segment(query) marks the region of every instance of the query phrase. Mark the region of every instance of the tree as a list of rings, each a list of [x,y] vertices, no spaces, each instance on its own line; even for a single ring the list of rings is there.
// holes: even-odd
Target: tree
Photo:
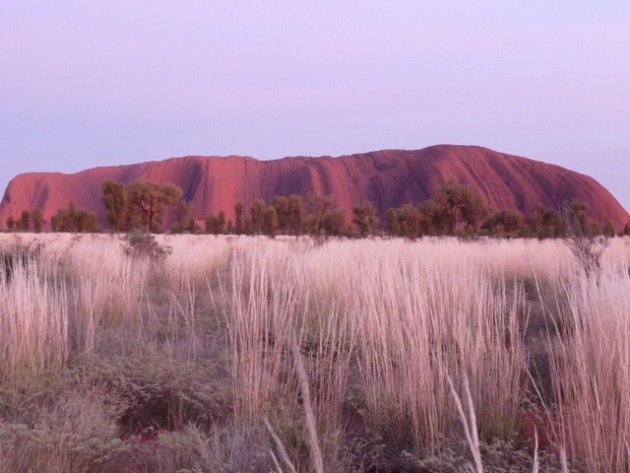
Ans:
[[[12,215],[7,218],[7,223],[6,221],[8,231],[12,232],[15,228],[15,220]]]
[[[128,208],[128,197],[126,185],[109,180],[102,183],[102,190],[103,196],[102,200],[105,206],[105,214],[112,230],[117,231],[121,231],[126,230],[126,226],[127,220],[126,215]]]
[[[75,220],[75,227],[77,232],[82,233],[91,233],[100,232],[100,227],[97,222],[96,215],[95,213],[83,209],[79,209],[76,213]]]
[[[236,202],[235,205],[235,214],[236,216],[235,231],[238,235],[239,234],[243,233],[244,229],[243,220],[243,213],[244,207],[242,203],[240,202]]]
[[[346,227],[346,217],[344,209],[329,209],[324,213],[323,220],[323,227],[325,236],[340,236],[347,232]]]
[[[397,209],[393,208],[389,208],[386,213],[387,233],[392,236],[400,236],[400,226],[399,217]]]
[[[243,227],[243,231],[242,232],[247,235],[253,235],[254,233],[254,226],[253,221],[251,217],[247,217],[245,220]]]
[[[67,208],[58,210],[58,212],[51,218],[51,226],[53,231],[58,232],[65,232],[92,233],[100,231],[100,227],[97,222],[95,213],[87,210],[75,207],[74,203],[70,202]]]
[[[101,187],[103,195],[102,200],[105,207],[105,214],[112,230],[117,231],[125,231],[143,226],[152,231],[158,230],[162,222],[166,211],[172,209],[176,210],[174,232],[181,232],[189,226],[188,204],[181,201],[182,189],[170,183],[164,184],[143,180],[137,180],[127,184],[123,184],[108,180],[102,183]]]
[[[310,192],[306,197],[305,208],[306,206],[306,215],[303,220],[304,231],[313,236],[319,236],[324,232],[323,225],[323,218],[326,212],[334,207],[334,200],[333,196],[324,196]]]
[[[437,202],[434,198],[421,203],[418,208],[421,218],[424,223],[424,229],[427,234],[436,235],[444,235],[451,234],[454,225],[451,221],[446,203],[442,202]]]
[[[222,210],[217,216],[209,214],[205,222],[205,228],[207,233],[214,234],[220,234],[225,232],[226,226],[225,214]]]
[[[190,224],[191,220],[190,215],[190,207],[189,203],[181,199],[176,205],[175,212],[175,219],[174,224],[171,230],[171,233],[182,233],[186,228],[190,229]],[[193,221],[193,229],[194,227],[194,219]]]
[[[565,232],[565,227],[563,219],[559,212],[552,210],[542,205],[538,205],[533,208],[531,216],[528,222],[531,234],[539,239],[550,238],[557,238],[563,236]]]
[[[373,203],[369,201],[363,201],[360,205],[353,208],[353,223],[357,225],[361,237],[365,237],[373,234],[377,231],[379,223],[378,212]]]
[[[153,232],[157,230],[159,225],[161,225],[165,211],[175,206],[182,197],[182,190],[173,184],[168,183],[162,185],[151,181],[135,180],[127,186],[127,191],[129,207],[129,211],[133,217],[132,222],[139,222]]]
[[[304,202],[302,196],[295,194],[288,196],[287,203],[287,228],[288,232],[294,235],[297,235],[301,233],[304,225]]]
[[[252,232],[255,234],[262,234],[264,229],[265,221],[265,215],[267,204],[262,200],[258,199],[253,202],[250,210],[250,214],[252,225]]]
[[[288,198],[285,196],[276,196],[272,199],[271,203],[274,207],[276,211],[280,231],[286,233],[288,230],[288,224],[290,215],[289,210]]]
[[[442,217],[446,224],[447,233],[453,235],[460,225],[468,233],[474,233],[478,230],[478,226],[484,214],[486,206],[484,199],[481,196],[472,186],[453,183],[447,183],[439,189],[433,199],[438,205],[439,209],[443,212]]]
[[[18,226],[20,231],[27,232],[30,228],[30,214],[28,211],[24,210],[21,214],[20,220],[18,222]]]
[[[32,217],[33,230],[37,233],[41,233],[43,226],[43,220],[42,211],[40,208],[36,208],[33,212]]]
[[[615,235],[615,229],[611,221],[607,220],[604,226],[603,231],[604,236],[609,237],[614,237]]]
[[[219,232],[215,229],[217,228],[217,224],[216,223],[217,219],[214,215],[210,213],[206,218],[205,223],[205,229],[206,233],[211,234],[216,234]]]
[[[224,211],[220,211],[217,217],[217,225],[218,233],[222,234],[226,232],[226,215]]]
[[[598,233],[598,231],[593,232],[594,229],[588,217],[588,208],[586,204],[580,201],[574,200],[566,201],[561,204],[561,213],[565,220],[565,225],[571,224],[572,228],[579,224],[579,230],[584,234],[589,234]],[[571,219],[570,223],[566,218]]]
[[[505,209],[492,213],[482,225],[482,229],[492,236],[501,237],[517,237],[522,233],[524,218],[522,213],[517,210],[511,209]]]
[[[398,210],[398,214],[400,226],[400,231],[401,235],[413,240],[414,240],[424,233],[421,227],[421,221],[422,215],[418,208],[408,203],[401,206]]]
[[[277,213],[275,207],[272,205],[267,205],[264,211],[264,221],[263,228],[264,234],[273,238],[275,237],[278,231],[279,225]]]

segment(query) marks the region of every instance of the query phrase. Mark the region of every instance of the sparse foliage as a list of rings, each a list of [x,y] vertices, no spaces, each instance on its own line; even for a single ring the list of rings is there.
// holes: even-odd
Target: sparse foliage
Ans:
[[[160,184],[150,181],[137,180],[132,182],[127,186],[127,190],[130,220],[133,224],[132,229],[141,226],[147,227],[152,232],[159,230],[166,210],[174,208],[182,197],[182,190],[173,184]]]
[[[235,217],[236,215],[235,231],[237,234],[241,234],[244,230],[243,217],[244,205],[240,202],[236,202],[235,207]]]
[[[190,231],[190,233],[194,233],[194,219],[191,219],[190,212],[190,204],[184,200],[180,200],[175,206],[175,220],[170,232],[175,234],[184,232],[186,230]]]
[[[123,241],[122,250],[125,255],[135,259],[147,259],[153,262],[162,262],[172,251],[170,247],[161,245],[157,242],[155,236],[145,229],[135,229],[123,235]]]
[[[266,205],[264,212],[264,217],[263,230],[264,234],[271,237],[275,237],[278,231],[279,227],[279,223],[277,213],[275,207],[272,205]]]
[[[224,233],[227,231],[226,224],[226,214],[222,211],[217,215],[210,214],[206,219],[205,223],[205,227],[206,233],[214,234],[216,235]]]
[[[609,238],[604,235],[598,235],[589,224],[586,214],[586,205],[574,202],[566,202],[562,208],[562,213],[566,234],[564,241],[581,267],[587,275],[598,275],[601,271],[601,259],[604,252],[608,247],[610,243]]]
[[[23,232],[25,232],[29,231],[30,227],[30,212],[29,212],[25,210],[21,214],[20,220],[18,222],[19,230]]]
[[[166,212],[170,210],[176,212],[174,230],[178,233],[186,229],[189,222],[189,207],[187,203],[181,200],[183,193],[180,188],[171,183],[163,184],[145,180],[136,180],[126,184],[110,181],[106,181],[102,184],[103,200],[108,221],[112,230],[117,231],[132,230],[136,228],[148,228],[152,233],[160,230]]]
[[[112,230],[117,231],[121,231],[125,229],[127,225],[128,197],[127,191],[124,184],[108,180],[102,183],[103,202],[106,210],[105,214]]]
[[[100,232],[100,226],[98,225],[95,213],[87,210],[75,207],[74,203],[70,202],[67,208],[59,210],[51,219],[51,227],[54,232],[90,233]]]
[[[510,209],[506,209],[495,212],[493,212],[483,224],[481,228],[490,235],[502,238],[505,237],[511,238],[518,237],[523,231],[524,217],[522,213],[516,210]]]
[[[378,228],[379,224],[378,212],[374,204],[368,201],[364,201],[360,205],[353,208],[353,221],[358,227],[360,236],[363,237],[369,236],[375,234]]]

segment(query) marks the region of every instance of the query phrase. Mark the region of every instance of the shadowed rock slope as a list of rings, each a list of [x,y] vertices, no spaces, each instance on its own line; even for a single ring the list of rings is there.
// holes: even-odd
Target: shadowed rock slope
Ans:
[[[229,218],[234,218],[234,204],[239,200],[247,206],[255,199],[269,199],[277,195],[317,193],[334,195],[338,206],[347,210],[364,200],[372,200],[380,211],[408,202],[417,203],[431,197],[435,189],[448,181],[470,184],[479,190],[490,205],[496,208],[515,208],[527,214],[539,203],[556,209],[562,200],[577,199],[587,203],[592,218],[602,222],[608,219],[619,229],[630,220],[628,213],[606,189],[592,178],[561,167],[474,146],[438,145],[418,150],[389,150],[338,157],[294,157],[265,161],[243,156],[215,157],[191,156],[137,164],[95,168],[73,174],[51,173],[30,173],[18,175],[10,183],[0,204],[0,225],[4,226],[9,215],[18,218],[22,211],[40,207],[47,221],[60,208],[73,201],[76,205],[96,212],[100,222],[105,223],[103,206],[101,202],[101,183],[106,180],[125,182],[140,179],[174,183],[184,189],[184,196],[191,204],[193,216],[198,219],[223,210]]]

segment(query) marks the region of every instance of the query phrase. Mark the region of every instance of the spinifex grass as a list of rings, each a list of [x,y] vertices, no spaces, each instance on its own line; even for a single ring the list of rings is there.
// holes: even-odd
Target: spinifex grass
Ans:
[[[22,264],[13,265],[10,278],[0,277],[0,472],[27,470],[45,464],[50,455],[67,456],[43,471],[94,471],[126,471],[130,464],[139,471],[216,470],[270,471],[275,460],[286,464],[264,424],[265,417],[297,471],[414,471],[425,459],[454,447],[456,461],[471,461],[468,447],[458,448],[464,435],[448,377],[459,395],[469,392],[464,403],[473,405],[482,463],[494,461],[485,448],[495,441],[514,439],[532,449],[522,453],[517,471],[532,471],[533,440],[523,434],[522,410],[538,399],[527,372],[534,354],[537,364],[531,375],[550,378],[538,385],[546,405],[545,422],[538,427],[540,471],[560,471],[559,465],[551,467],[546,452],[567,451],[572,462],[590,472],[626,472],[628,465],[630,382],[630,302],[629,249],[627,240],[616,239],[603,257],[603,272],[596,279],[583,274],[562,242],[542,241],[372,240],[332,240],[318,246],[309,238],[257,238],[184,235],[156,237],[159,244],[172,246],[173,252],[157,265],[125,257],[118,236],[41,235],[0,235],[0,247],[39,248]],[[68,420],[66,406],[81,404],[81,429]],[[4,448],[26,440],[36,433],[37,440],[24,448]],[[90,422],[103,445],[90,444]],[[132,429],[121,412],[134,412],[136,421]]]
[[[630,277],[626,265],[618,267],[609,267],[597,277],[583,273],[565,283],[568,302],[557,336],[549,341],[553,386],[557,407],[549,409],[557,419],[557,433],[560,443],[565,446],[573,458],[581,460],[589,472],[596,473],[629,471],[630,465]]]

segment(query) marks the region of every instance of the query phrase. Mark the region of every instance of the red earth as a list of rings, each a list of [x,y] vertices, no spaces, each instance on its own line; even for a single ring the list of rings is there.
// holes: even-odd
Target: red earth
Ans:
[[[0,204],[0,226],[5,226],[8,216],[19,218],[22,211],[40,207],[47,222],[60,209],[72,202],[77,206],[96,212],[99,222],[105,223],[104,210],[101,200],[101,183],[107,179],[125,183],[137,179],[174,183],[184,189],[184,198],[190,202],[193,218],[200,219],[223,210],[230,219],[234,219],[234,205],[238,200],[247,206],[255,199],[269,199],[277,195],[317,193],[334,195],[338,207],[350,209],[364,200],[371,200],[383,214],[388,209],[408,202],[418,203],[431,197],[436,188],[449,181],[473,185],[484,196],[490,206],[498,209],[514,208],[527,214],[539,203],[556,209],[563,200],[577,199],[589,205],[591,218],[603,222],[609,219],[618,230],[630,220],[629,214],[607,189],[590,177],[558,166],[498,152],[477,146],[439,145],[417,150],[388,150],[337,157],[293,157],[264,161],[242,156],[214,157],[191,156],[137,164],[94,168],[73,174],[51,173],[25,173],[12,179]]]

